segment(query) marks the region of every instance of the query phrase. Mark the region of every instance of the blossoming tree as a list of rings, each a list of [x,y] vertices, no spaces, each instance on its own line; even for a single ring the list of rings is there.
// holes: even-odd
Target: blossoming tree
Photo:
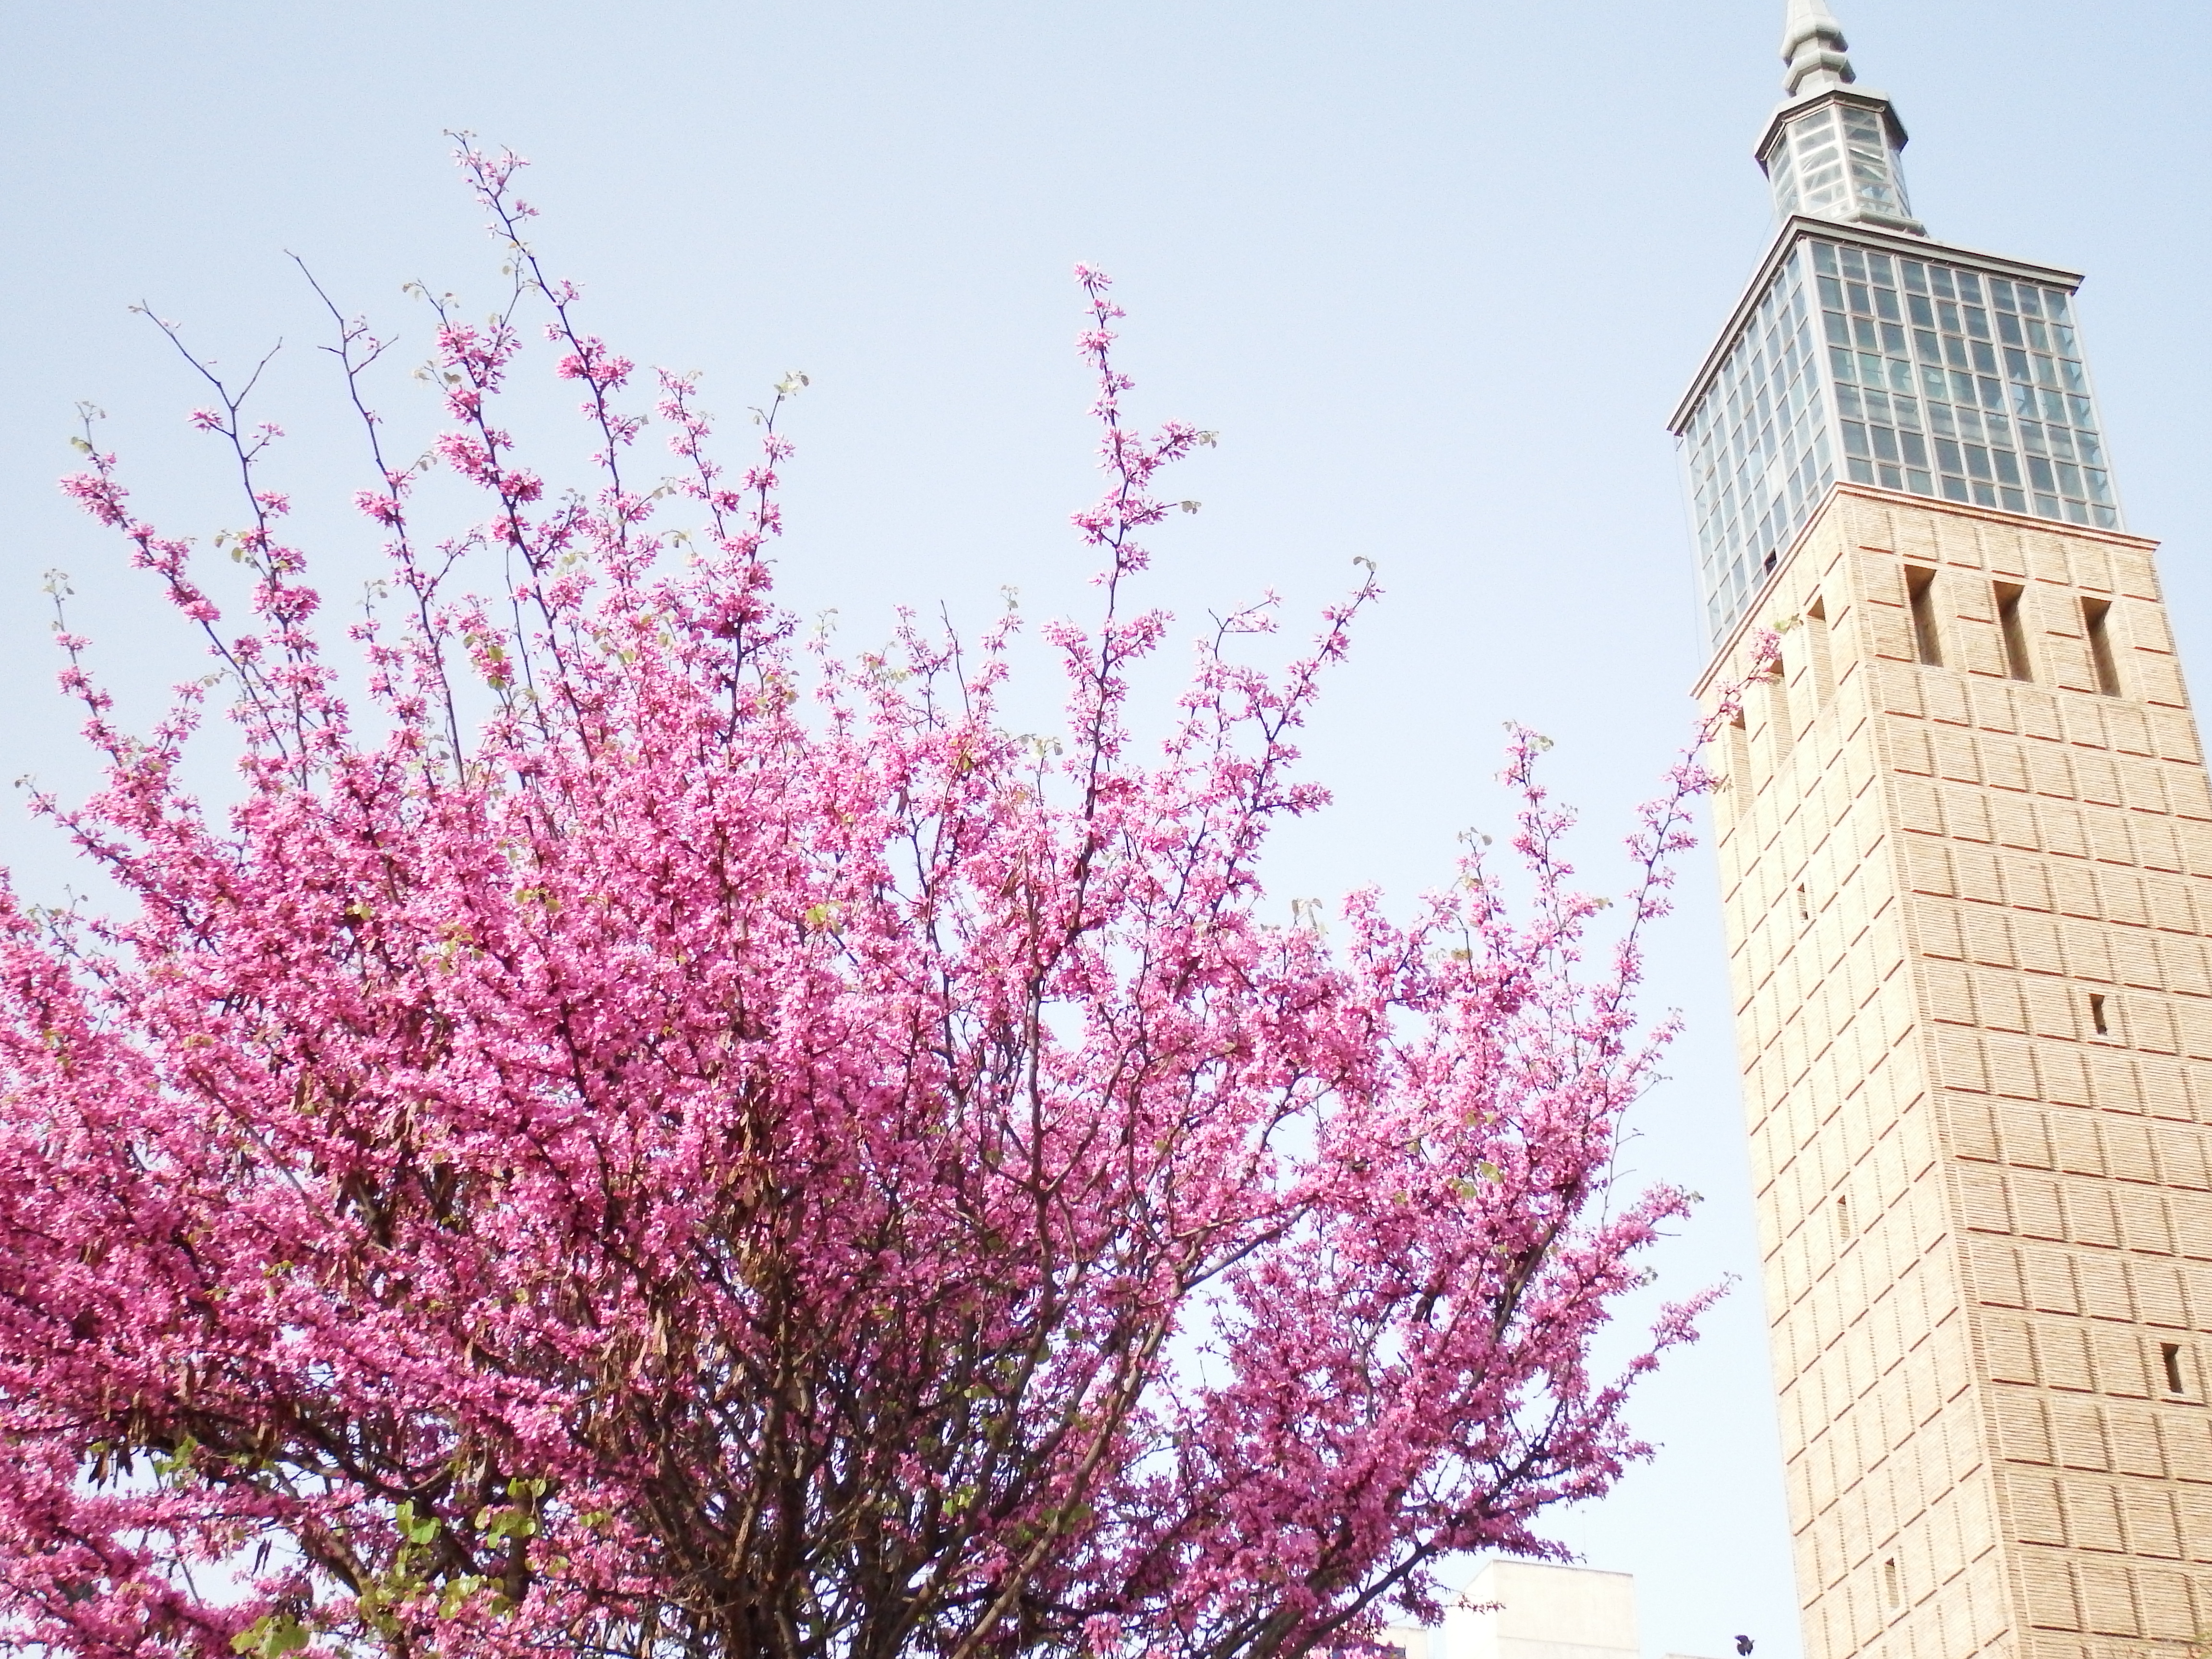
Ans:
[[[1660,912],[1697,773],[1685,766],[1632,841],[1641,879],[1597,949],[1525,737],[1510,751],[1528,896],[1515,906],[1476,859],[1407,926],[1356,895],[1336,933],[1268,919],[1257,863],[1268,826],[1323,799],[1292,774],[1294,736],[1371,584],[1327,614],[1310,655],[1273,675],[1238,664],[1239,618],[1208,645],[1158,748],[1134,740],[1129,678],[1169,625],[1133,603],[1158,474],[1206,434],[1126,424],[1106,277],[1085,271],[1107,493],[1075,522],[1103,568],[1097,617],[1049,632],[1067,679],[1066,731],[1042,744],[1001,726],[1009,624],[963,650],[907,625],[885,653],[847,658],[799,638],[771,593],[781,396],[756,465],[724,471],[688,378],[658,380],[678,476],[645,483],[630,364],[579,327],[574,290],[539,271],[509,157],[461,155],[512,260],[513,303],[489,325],[439,310],[436,361],[448,422],[428,463],[392,458],[362,386],[380,343],[334,310],[337,352],[375,472],[357,503],[388,538],[390,613],[352,625],[368,685],[349,705],[240,389],[194,415],[243,478],[252,619],[222,616],[182,540],[140,519],[106,453],[66,487],[165,587],[218,660],[146,736],[125,732],[69,632],[65,673],[106,780],[81,806],[40,801],[128,898],[113,917],[0,902],[0,1638],[68,1655],[586,1654],[969,1659],[1036,1650],[1231,1659],[1358,1644],[1391,1611],[1431,1611],[1437,1567],[1456,1551],[1547,1552],[1546,1507],[1601,1493],[1641,1449],[1622,1419],[1626,1373],[1593,1375],[1591,1342],[1681,1194],[1619,1189],[1611,1160],[1660,1038],[1632,1013],[1641,931]],[[596,480],[563,494],[528,467],[499,421],[534,307],[597,438]],[[204,805],[181,776],[207,694],[222,686],[244,736],[235,803]],[[415,485],[434,462],[481,495],[473,525],[426,529]],[[1678,1308],[1646,1347],[1689,1334]]]

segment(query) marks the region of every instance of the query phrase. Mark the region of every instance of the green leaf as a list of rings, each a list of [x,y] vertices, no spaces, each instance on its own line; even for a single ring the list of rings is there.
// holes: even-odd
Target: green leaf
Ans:
[[[441,1530],[441,1524],[434,1516],[416,1516],[413,1500],[404,1500],[398,1505],[395,1513],[395,1524],[404,1540],[413,1545],[428,1545],[435,1540]]]
[[[232,1638],[231,1646],[235,1654],[256,1656],[256,1659],[276,1659],[305,1648],[309,1639],[309,1631],[295,1618],[289,1614],[267,1614]]]

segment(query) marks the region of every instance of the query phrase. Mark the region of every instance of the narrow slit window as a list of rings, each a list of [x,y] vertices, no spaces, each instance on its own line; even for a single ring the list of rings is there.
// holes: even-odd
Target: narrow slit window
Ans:
[[[2090,994],[2087,999],[2090,1018],[2094,1035],[2104,1037],[2112,1036],[2108,1018],[2106,997],[2099,994]]]
[[[1769,683],[1768,699],[1768,717],[1775,756],[1778,761],[1787,757],[1792,750],[1795,732],[1788,688],[1789,663],[1778,658]]]
[[[1996,601],[2007,674],[2014,680],[2033,681],[2033,676],[2021,610],[2024,589],[2020,585],[2000,583],[1995,585]]]
[[[1923,665],[1940,666],[1942,662],[1940,637],[1936,624],[1933,589],[1936,573],[1933,569],[1908,567],[1905,574],[1916,659]]]
[[[1883,1564],[1884,1588],[1889,1607],[1893,1610],[1901,1609],[1904,1605],[1901,1575],[1897,1560],[1893,1558],[1885,1560]]]
[[[1807,611],[1807,635],[1813,685],[1812,691],[1815,710],[1824,708],[1833,695],[1834,684],[1829,625],[1823,601],[1816,598]]]
[[[1795,898],[1796,918],[1801,926],[1809,923],[1810,911],[1806,886],[1800,884],[1795,888]]]
[[[2179,1345],[2169,1342],[2159,1345],[2166,1392],[2172,1395],[2183,1395],[2187,1392]]]
[[[2103,695],[2115,696],[2120,695],[2120,685],[2109,634],[2110,602],[2086,598],[2081,602],[2082,617],[2097,690]]]
[[[1852,1221],[1848,1195],[1838,1194],[1832,1202],[1836,1231],[1839,1240],[1848,1240],[1852,1235]]]

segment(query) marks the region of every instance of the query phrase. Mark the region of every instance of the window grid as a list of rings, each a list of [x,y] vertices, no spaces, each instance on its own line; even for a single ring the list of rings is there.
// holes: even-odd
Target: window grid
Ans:
[[[1882,116],[1875,111],[1847,104],[1828,104],[1784,125],[1763,164],[1769,174],[1779,217],[1797,214],[1847,220],[1863,215],[1905,224],[1911,219],[1899,160]]]
[[[1830,422],[1824,403],[1803,248],[1789,254],[1683,432],[1710,626],[1717,640],[1726,633],[1777,562],[1778,551],[1803,524],[1836,477]]]
[[[1791,248],[1681,431],[1708,627],[1717,645],[1737,623],[1785,548],[1838,477],[1924,496],[2108,529],[2122,523],[2068,294],[2064,289],[1815,237]]]

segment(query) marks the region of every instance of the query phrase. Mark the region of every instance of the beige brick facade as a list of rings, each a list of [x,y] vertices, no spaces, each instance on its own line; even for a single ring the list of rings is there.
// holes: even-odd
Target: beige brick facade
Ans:
[[[1782,674],[1752,685],[1742,724],[1724,734],[1715,811],[1797,1570],[1810,1659],[1962,1659],[1984,1653],[2055,1659],[2178,1652],[2212,1627],[2212,799],[2145,540],[1845,485],[1820,509],[1700,690],[1708,701],[1752,664],[1762,630],[1782,627]],[[2101,670],[2090,619],[2103,611]]]

